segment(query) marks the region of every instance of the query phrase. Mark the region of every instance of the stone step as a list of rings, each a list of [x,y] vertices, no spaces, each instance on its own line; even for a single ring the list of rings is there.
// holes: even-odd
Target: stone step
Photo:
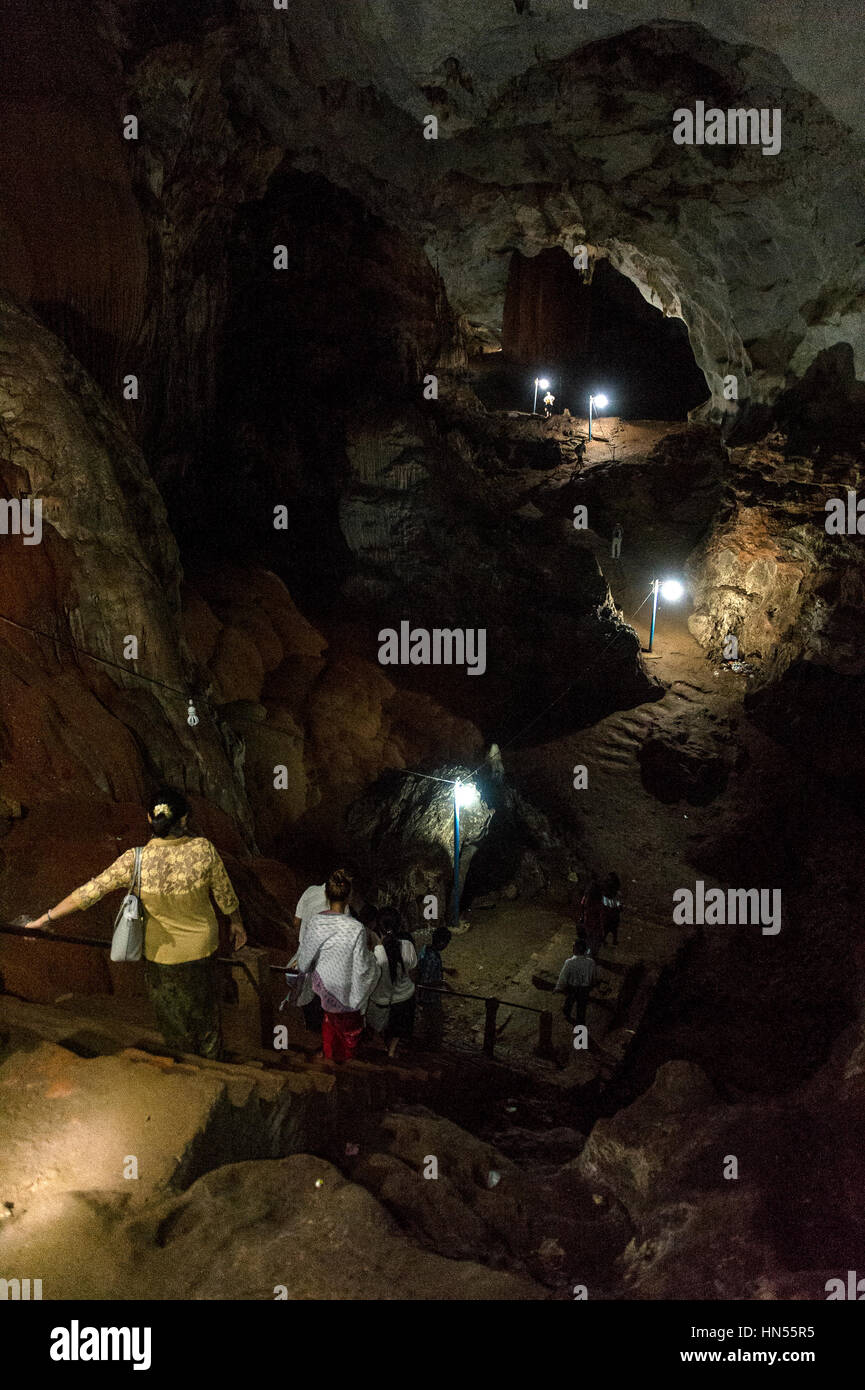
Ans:
[[[332,1088],[332,1073],[313,1060],[308,1048],[291,1047],[279,1052],[263,1049],[252,1040],[244,1041],[243,1053],[233,1052],[231,1059],[213,1060],[185,1053],[180,1063],[165,1054],[165,1044],[158,1031],[122,1017],[127,1001],[115,997],[82,996],[61,1006],[29,1003],[10,996],[0,996],[0,1028],[6,1023],[31,1031],[84,1057],[116,1054],[120,1049],[141,1060],[157,1061],[167,1070],[181,1066],[194,1068],[237,1080],[246,1076],[255,1079],[263,1093],[272,1084],[267,1078],[278,1078],[281,1087],[304,1089],[311,1084],[323,1092]],[[424,1083],[428,1077],[428,1068],[407,1066],[389,1059],[380,1061],[364,1058],[356,1061],[347,1075],[369,1072],[374,1075],[386,1075],[400,1081]],[[114,1004],[114,1013],[106,1012],[106,1005]]]
[[[124,1195],[133,1206],[185,1188],[203,1173],[224,1164],[305,1152],[339,1154],[347,1133],[356,1135],[396,1099],[427,1101],[438,1074],[435,1063],[425,1068],[355,1061],[331,1070],[305,1060],[290,1066],[265,1065],[260,1056],[229,1063],[194,1056],[168,1057],[158,1051],[158,1037],[144,1038],[140,1027],[102,1018],[95,1020],[52,1006],[31,1004],[10,996],[0,996],[0,1204],[17,1215],[41,1195],[97,1189]],[[67,1045],[85,1039],[84,1056]]]

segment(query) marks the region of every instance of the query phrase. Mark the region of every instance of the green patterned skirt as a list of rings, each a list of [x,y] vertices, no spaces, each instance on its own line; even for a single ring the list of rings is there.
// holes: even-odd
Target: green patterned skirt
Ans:
[[[215,1059],[222,1056],[222,1038],[220,1000],[221,979],[216,953],[209,957],[179,964],[161,964],[145,959],[145,981],[156,1015],[158,1026],[169,1049]]]

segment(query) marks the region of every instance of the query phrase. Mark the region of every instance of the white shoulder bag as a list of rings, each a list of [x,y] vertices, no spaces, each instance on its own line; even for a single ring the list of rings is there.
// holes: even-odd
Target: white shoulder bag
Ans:
[[[117,962],[141,960],[143,950],[145,913],[140,899],[141,883],[141,867],[142,847],[136,847],[133,873],[128,892],[124,899],[117,916],[113,933],[110,956],[111,960]]]

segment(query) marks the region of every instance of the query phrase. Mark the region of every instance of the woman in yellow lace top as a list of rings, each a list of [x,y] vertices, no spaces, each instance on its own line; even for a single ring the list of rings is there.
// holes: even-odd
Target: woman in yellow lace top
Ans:
[[[238,900],[217,850],[208,839],[187,834],[189,807],[183,793],[164,788],[147,811],[154,837],[144,846],[141,859],[141,899],[145,912],[145,979],[166,1044],[177,1050],[215,1058],[221,1054],[221,1033],[218,964],[218,925],[209,895],[230,919],[232,948],[239,949],[246,941]],[[134,871],[135,849],[129,849],[103,872],[83,885],[43,916],[27,924],[39,928],[73,912],[89,908],[109,892],[129,889]]]

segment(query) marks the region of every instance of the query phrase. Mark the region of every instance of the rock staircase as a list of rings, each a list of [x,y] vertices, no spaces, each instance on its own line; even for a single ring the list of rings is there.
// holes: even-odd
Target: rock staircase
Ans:
[[[592,755],[596,765],[607,769],[616,770],[623,766],[635,766],[640,746],[655,722],[651,713],[641,710],[632,710],[618,713],[608,717],[595,726],[597,737],[592,739],[593,749]]]
[[[394,1102],[428,1100],[438,1076],[435,1067],[356,1060],[338,1068],[316,1063],[298,1048],[269,1054],[252,1045],[233,1061],[213,1061],[192,1055],[168,1056],[157,1032],[136,1022],[115,1006],[130,1002],[94,996],[74,1001],[74,1008],[29,1003],[7,995],[0,996],[0,1128],[4,1136],[0,1165],[0,1201],[20,1205],[41,1188],[73,1191],[94,1188],[123,1191],[135,1202],[187,1187],[205,1172],[227,1163],[307,1152],[337,1161],[345,1152],[347,1134],[359,1141],[373,1117]],[[124,1160],[134,1156],[139,1172],[134,1183],[124,1173]]]

